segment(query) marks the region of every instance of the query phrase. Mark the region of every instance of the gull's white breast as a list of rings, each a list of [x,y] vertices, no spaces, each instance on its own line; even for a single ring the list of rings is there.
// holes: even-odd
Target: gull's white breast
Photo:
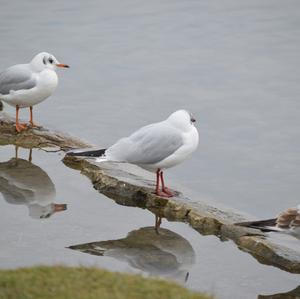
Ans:
[[[56,88],[58,84],[58,79],[57,75],[55,71],[48,69],[46,69],[39,73],[34,73],[33,76],[35,76],[37,82],[36,86],[28,90],[24,89],[16,91],[11,90],[9,94],[1,97],[1,98],[10,105],[14,106],[18,105],[21,108],[23,108],[35,105],[43,101],[51,95],[52,95]]]
[[[183,141],[183,145],[171,155],[168,157],[157,163],[151,165],[147,165],[146,168],[143,164],[143,168],[151,169],[155,172],[158,168],[161,169],[166,169],[175,166],[179,164],[189,157],[196,149],[198,145],[199,141],[199,135],[197,129],[193,126],[188,132],[184,132],[182,133]]]

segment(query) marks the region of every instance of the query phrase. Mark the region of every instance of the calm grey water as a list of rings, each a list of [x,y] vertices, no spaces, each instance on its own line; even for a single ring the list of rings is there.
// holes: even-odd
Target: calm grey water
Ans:
[[[179,108],[187,108],[195,115],[200,135],[200,146],[193,158],[167,173],[167,180],[172,187],[182,190],[194,200],[204,200],[223,204],[251,214],[256,217],[270,217],[282,209],[299,204],[300,183],[299,129],[300,121],[299,81],[300,77],[300,1],[237,1],[199,1],[85,1],[81,3],[54,1],[49,2],[33,1],[1,1],[0,32],[1,42],[0,69],[28,61],[38,52],[45,51],[53,53],[60,61],[71,65],[71,69],[60,72],[60,83],[55,95],[35,108],[35,118],[43,125],[71,133],[101,146],[108,146],[119,138],[148,123],[161,120]],[[154,224],[153,215],[139,209],[120,207],[93,191],[87,179],[62,165],[56,155],[35,152],[33,162],[46,172],[55,184],[58,203],[68,203],[68,210],[41,221],[28,217],[29,206],[8,204],[4,199],[0,202],[1,217],[0,256],[0,267],[13,267],[43,263],[92,264],[123,271],[138,271],[132,264],[109,257],[97,257],[64,248],[70,245],[123,238],[131,231]],[[213,237],[203,237],[182,224],[164,223],[163,227],[175,232],[190,242],[196,254],[196,263],[191,269],[187,286],[211,292],[223,298],[254,298],[259,294],[270,294],[289,291],[299,284],[299,276],[289,274],[274,268],[260,265],[251,257],[235,248],[230,242],[222,243]],[[0,159],[3,163],[13,157],[14,148],[1,148]],[[5,106],[7,112],[14,113],[12,108]],[[26,119],[29,113],[24,111],[21,115]],[[21,155],[24,159],[28,154],[22,151]]]

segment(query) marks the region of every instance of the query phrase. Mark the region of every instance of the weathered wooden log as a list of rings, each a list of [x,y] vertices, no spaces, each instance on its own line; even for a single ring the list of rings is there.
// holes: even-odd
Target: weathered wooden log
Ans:
[[[249,253],[262,263],[275,266],[287,271],[295,273],[300,273],[300,253],[292,250],[281,245],[276,244],[267,238],[265,234],[257,230],[233,225],[233,223],[249,220],[246,215],[230,210],[222,209],[203,202],[195,202],[190,199],[186,198],[181,194],[177,192],[174,198],[168,199],[157,196],[153,193],[154,181],[142,177],[138,169],[131,165],[120,163],[95,163],[94,160],[68,156],[66,156],[63,161],[68,167],[79,170],[90,179],[95,189],[112,199],[117,203],[121,205],[132,206],[147,209],[155,214],[165,218],[171,221],[179,221],[188,223],[189,225],[203,235],[216,235],[222,240],[230,239],[234,241],[240,249]],[[90,147],[91,145],[78,139],[62,133],[54,132],[44,129],[30,129],[19,134],[16,133],[13,120],[5,114],[0,112],[0,144],[15,144],[24,147],[57,147],[61,150],[67,150],[73,148]]]
[[[56,147],[65,151],[72,148],[81,147],[91,147],[91,145],[77,138],[71,136],[67,134],[48,130],[44,128],[40,128],[36,129],[30,128],[18,134],[15,128],[15,120],[3,111],[0,114],[0,145],[16,144],[15,145],[27,148],[33,148]]]
[[[257,230],[233,225],[233,223],[247,220],[246,215],[229,210],[224,210],[202,202],[194,202],[179,193],[173,198],[169,199],[160,197],[153,194],[154,182],[144,179],[137,175],[127,172],[128,166],[123,164],[103,162],[100,164],[88,159],[70,156],[66,156],[63,161],[69,167],[79,170],[90,179],[95,189],[121,205],[138,207],[146,209],[170,221],[179,221],[187,223],[201,234],[206,235],[216,235],[222,240],[231,239],[237,244],[239,248],[249,253],[253,256],[261,263],[275,266],[287,271],[294,273],[300,273],[300,253],[294,251],[281,245],[276,244],[267,239],[265,234]]]

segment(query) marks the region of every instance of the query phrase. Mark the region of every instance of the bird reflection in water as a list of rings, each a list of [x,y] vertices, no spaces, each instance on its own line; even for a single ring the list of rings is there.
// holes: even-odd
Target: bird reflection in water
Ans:
[[[156,227],[144,227],[137,230],[131,231],[125,238],[116,240],[100,241],[76,245],[68,247],[68,248],[90,254],[100,256],[109,256],[121,261],[125,261],[132,267],[143,271],[151,275],[168,277],[182,282],[187,280],[189,276],[189,271],[195,260],[195,253],[190,243],[184,238],[178,234],[167,229],[159,228],[158,234]]]
[[[299,299],[300,297],[300,286],[297,287],[291,291],[285,293],[281,293],[270,295],[258,295],[257,299]]]
[[[29,210],[29,216],[36,219],[41,219],[48,218],[56,212],[64,211],[68,208],[66,204],[58,204],[54,203],[56,192],[55,187],[52,181],[45,171],[38,166],[32,163],[32,151],[30,148],[28,160],[18,158],[18,147],[16,147],[15,157],[5,162],[0,162],[0,192],[7,203],[18,205],[26,205]]]

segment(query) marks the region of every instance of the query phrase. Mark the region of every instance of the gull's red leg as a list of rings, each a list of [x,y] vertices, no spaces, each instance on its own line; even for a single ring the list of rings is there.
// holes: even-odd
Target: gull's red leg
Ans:
[[[16,105],[16,122],[15,126],[17,131],[18,132],[20,133],[21,131],[26,129],[26,125],[22,124],[19,123],[19,107],[20,106]]]
[[[30,106],[30,120],[29,121],[32,127],[39,128],[41,127],[37,125],[33,122],[33,108],[34,107]]]
[[[169,197],[175,196],[174,195],[174,193],[170,191],[167,187],[165,187],[163,175],[163,170],[162,172],[161,170],[160,175],[162,186],[162,192],[164,193]]]
[[[159,187],[160,173],[160,169],[157,169],[156,174],[156,188],[155,192],[158,196],[159,191],[160,193]]]
[[[155,194],[162,197],[169,197],[173,196],[173,192],[172,194],[164,185],[163,174],[161,170],[159,169],[157,169],[156,174],[156,187]],[[159,183],[161,179],[162,185],[162,190],[159,189]]]
[[[161,170],[159,169],[157,169],[156,174],[156,185],[155,194],[159,196],[166,197],[166,194],[164,192],[160,191],[159,187],[160,175]]]

